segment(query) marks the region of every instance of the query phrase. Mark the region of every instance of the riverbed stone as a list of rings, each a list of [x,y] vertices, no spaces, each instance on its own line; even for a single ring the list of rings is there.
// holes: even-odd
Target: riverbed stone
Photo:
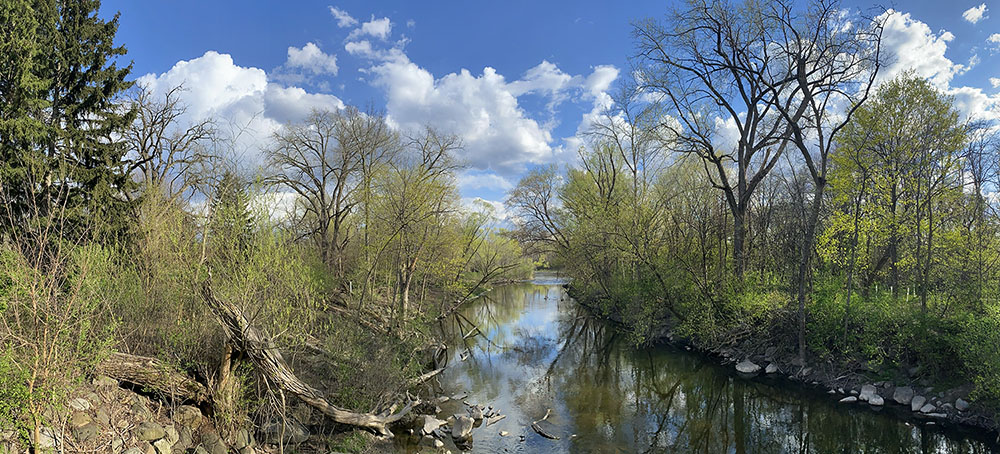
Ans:
[[[201,424],[203,420],[203,416],[201,410],[196,407],[187,405],[184,405],[179,407],[173,412],[172,417],[173,420],[181,425],[189,427],[193,430],[198,428]]]
[[[894,392],[892,398],[895,402],[901,405],[909,405],[914,396],[914,392],[912,388],[908,387],[897,387]]]
[[[884,405],[884,400],[880,395],[876,394],[874,394],[869,398],[868,403],[871,405],[876,406],[880,406]]]
[[[774,363],[772,362],[773,363],[769,363],[765,369],[765,373],[768,374],[773,374],[778,372],[779,370],[778,366]]]
[[[911,403],[910,402],[911,411],[916,412],[920,411],[923,406],[927,400],[924,396],[917,395],[912,398]]]
[[[762,370],[760,366],[748,360],[744,360],[735,365],[738,372],[746,374],[755,374]]]
[[[136,434],[139,439],[143,441],[152,441],[160,439],[165,436],[165,431],[162,426],[154,422],[148,422],[148,421],[140,424],[137,429]]]
[[[840,403],[854,403],[858,401],[858,398],[854,396],[849,396],[839,400]]]
[[[69,401],[69,406],[74,409],[80,411],[84,411],[88,410],[92,407],[91,402],[83,398],[78,397],[73,399]]]
[[[465,441],[470,439],[474,423],[474,419],[468,416],[460,415],[456,415],[451,430],[453,438],[460,441]]]
[[[868,402],[875,394],[876,396],[877,388],[873,385],[867,384],[862,386],[860,394],[858,398],[861,401]]]
[[[166,439],[161,439],[154,442],[153,446],[157,454],[172,454],[172,450],[171,445]]]
[[[933,412],[937,409],[936,408],[933,404],[929,403],[928,403],[921,407],[920,412],[925,414]]]
[[[970,405],[968,402],[961,398],[957,398],[955,402],[955,408],[959,411],[964,411],[968,409]]]
[[[422,415],[419,422],[421,428],[421,432],[426,435],[433,433],[436,430],[443,425],[445,425],[445,421],[443,421],[431,415]]]

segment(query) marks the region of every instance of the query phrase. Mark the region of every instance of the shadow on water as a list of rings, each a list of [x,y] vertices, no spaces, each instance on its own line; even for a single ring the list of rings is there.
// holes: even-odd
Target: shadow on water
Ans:
[[[667,347],[636,349],[626,344],[614,327],[593,318],[567,296],[557,275],[541,273],[533,282],[499,287],[440,326],[452,347],[449,365],[440,378],[446,394],[468,393],[467,402],[494,406],[508,417],[489,427],[479,426],[474,432],[473,452],[558,452],[796,453],[991,453],[989,446],[971,436],[910,424],[862,407],[841,406],[829,396],[794,388],[745,380],[695,354]],[[531,422],[541,418],[550,407],[553,415],[547,419],[561,440],[544,439],[530,428]],[[463,412],[462,405],[453,402],[440,417]],[[501,438],[500,431],[510,432]]]

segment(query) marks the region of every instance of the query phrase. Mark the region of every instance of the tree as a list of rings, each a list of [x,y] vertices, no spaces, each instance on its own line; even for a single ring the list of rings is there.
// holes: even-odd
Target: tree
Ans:
[[[660,98],[667,115],[661,126],[669,131],[673,148],[699,157],[713,186],[722,191],[733,218],[733,247],[736,276],[741,279],[746,265],[746,230],[748,213],[754,192],[778,162],[785,148],[788,131],[776,108],[788,104],[793,80],[774,70],[781,65],[783,56],[772,48],[772,40],[781,30],[768,18],[759,2],[747,1],[736,4],[727,0],[689,0],[683,8],[670,14],[665,24],[650,20],[637,24],[634,29],[640,57],[639,76],[643,92]],[[731,149],[724,142],[722,127],[727,124],[735,128],[737,138]]]
[[[12,138],[3,140],[3,179],[11,225],[24,225],[28,215],[52,216],[57,210],[64,213],[67,224],[80,236],[86,228],[93,235],[124,231],[124,225],[110,226],[101,223],[110,220],[123,220],[128,204],[123,195],[128,186],[128,178],[119,165],[125,153],[125,145],[113,139],[122,133],[131,120],[132,112],[120,109],[116,97],[132,83],[125,80],[132,67],[119,68],[114,59],[125,54],[125,48],[114,44],[114,35],[118,28],[118,16],[107,22],[96,15],[101,2],[94,0],[62,0],[54,2],[40,2],[29,12],[21,1],[4,8],[14,16],[12,31],[4,33],[6,46],[16,55],[3,77],[12,90],[10,98],[4,97],[13,109],[5,126],[12,128]],[[35,40],[34,45],[27,44],[26,39]]]
[[[213,156],[207,151],[202,142],[210,139],[214,133],[212,121],[207,119],[185,126],[180,124],[187,111],[187,107],[179,97],[184,87],[178,86],[169,89],[160,101],[147,86],[138,86],[130,93],[129,102],[137,116],[125,132],[124,139],[128,146],[130,158],[127,162],[126,173],[137,177],[145,189],[163,189],[168,199],[184,196],[197,181],[205,167],[211,164]]]
[[[359,192],[368,187],[373,162],[385,159],[389,153],[384,151],[394,147],[393,136],[383,124],[384,118],[371,118],[351,107],[337,111],[315,111],[302,123],[288,125],[275,135],[275,143],[268,155],[274,173],[265,180],[271,184],[288,188],[297,194],[302,235],[312,238],[318,246],[323,261],[334,269],[338,277],[344,277],[344,252],[350,236],[347,219],[359,201]]]

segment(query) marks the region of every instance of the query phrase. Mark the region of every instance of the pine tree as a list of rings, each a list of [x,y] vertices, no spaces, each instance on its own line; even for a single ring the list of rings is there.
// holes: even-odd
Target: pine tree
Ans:
[[[31,219],[50,221],[58,216],[77,236],[86,231],[95,238],[124,231],[128,203],[122,195],[130,181],[120,165],[127,148],[117,137],[132,119],[133,113],[124,109],[117,101],[119,94],[132,84],[126,80],[132,64],[120,69],[115,60],[126,53],[125,47],[113,43],[118,24],[118,15],[108,22],[96,15],[101,3],[96,0],[36,0],[29,10],[23,0],[17,0],[3,6],[5,31],[10,17],[10,32],[4,31],[0,48],[14,50],[16,58],[4,57],[3,89],[0,156],[4,162],[0,170],[0,181],[7,204],[5,228],[21,228]]]

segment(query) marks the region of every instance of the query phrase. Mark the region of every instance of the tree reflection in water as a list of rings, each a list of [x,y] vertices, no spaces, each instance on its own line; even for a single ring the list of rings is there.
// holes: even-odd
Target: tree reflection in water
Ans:
[[[440,325],[452,348],[450,362],[440,381],[448,394],[468,392],[468,401],[497,407],[508,417],[496,425],[475,430],[474,452],[563,452],[794,453],[988,453],[991,447],[970,436],[914,426],[867,409],[839,405],[829,396],[740,379],[727,369],[710,363],[696,355],[668,347],[635,349],[627,345],[613,326],[595,319],[566,296],[559,280],[543,273],[535,282],[499,287]],[[530,430],[530,422],[541,417],[549,407],[554,411],[549,419],[562,439],[557,441],[544,439]],[[451,406],[446,411],[462,411],[459,406]],[[499,437],[501,429],[512,435]]]

